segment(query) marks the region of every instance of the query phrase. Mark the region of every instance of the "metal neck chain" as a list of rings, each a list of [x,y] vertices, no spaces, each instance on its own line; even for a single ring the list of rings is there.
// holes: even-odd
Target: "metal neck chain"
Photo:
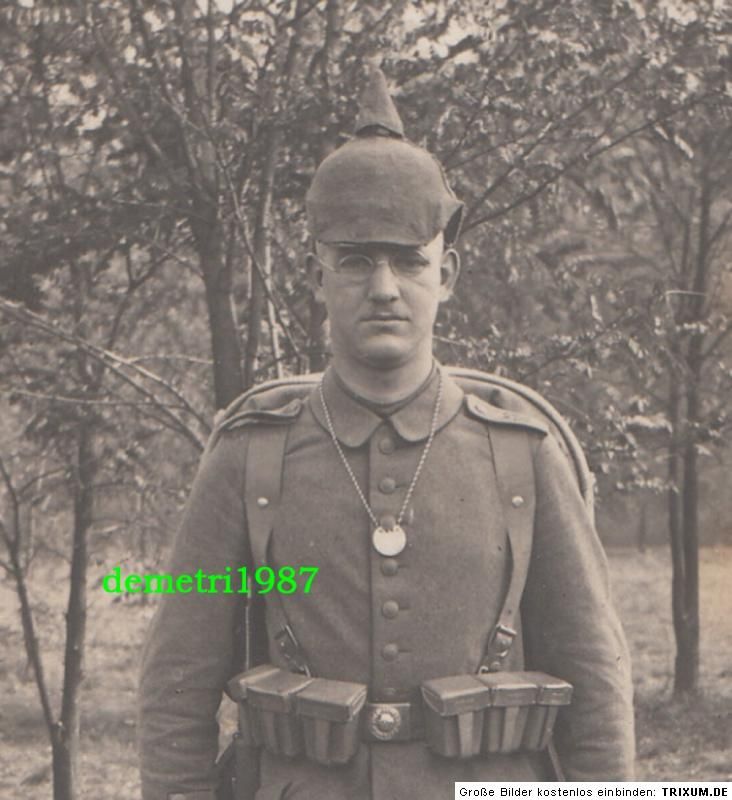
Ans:
[[[400,526],[402,522],[435,436],[442,397],[442,374],[438,373],[438,387],[431,422],[429,434],[413,477],[396,520],[396,526]],[[358,482],[337,438],[323,391],[323,379],[319,385],[319,394],[329,432],[334,445],[364,507],[375,528],[379,528],[380,524],[369,504]]]

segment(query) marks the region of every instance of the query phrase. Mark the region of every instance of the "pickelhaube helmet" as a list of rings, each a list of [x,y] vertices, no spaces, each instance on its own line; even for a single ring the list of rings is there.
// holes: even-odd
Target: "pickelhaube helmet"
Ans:
[[[315,240],[328,244],[377,242],[414,246],[425,245],[443,231],[447,245],[454,243],[458,235],[463,207],[452,191],[440,164],[430,153],[405,138],[402,122],[388,91],[384,75],[380,69],[374,68],[360,100],[360,112],[356,123],[355,136],[323,160],[316,172],[306,198],[309,231]]]

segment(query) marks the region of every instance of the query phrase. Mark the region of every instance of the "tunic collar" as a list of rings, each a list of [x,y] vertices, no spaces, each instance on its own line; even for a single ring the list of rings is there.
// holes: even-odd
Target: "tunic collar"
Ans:
[[[426,440],[429,434],[438,384],[438,372],[442,375],[443,393],[437,424],[438,431],[454,418],[462,405],[464,392],[439,363],[434,376],[420,393],[407,404],[384,419],[350,395],[341,387],[331,367],[325,372],[323,388],[337,438],[344,445],[355,448],[364,444],[384,421],[391,425],[399,436],[410,443]],[[309,398],[310,407],[319,424],[328,431],[318,387],[314,387]]]

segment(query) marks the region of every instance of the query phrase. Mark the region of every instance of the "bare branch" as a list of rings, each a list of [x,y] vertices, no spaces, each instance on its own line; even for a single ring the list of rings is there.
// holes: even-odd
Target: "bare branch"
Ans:
[[[710,356],[714,354],[732,332],[732,320],[730,320],[724,328],[715,338],[711,343],[702,353],[702,359],[707,360]]]
[[[158,386],[175,398],[185,412],[196,420],[208,434],[210,426],[201,414],[194,409],[181,393],[165,380],[136,363],[102,347],[93,344],[79,336],[65,333],[55,325],[45,321],[38,315],[26,309],[22,309],[20,305],[0,298],[0,310],[17,321],[35,328],[45,334],[75,345],[94,359],[104,364],[110,371],[144,397],[162,413],[163,424],[181,434],[198,450],[203,450],[203,444],[194,431],[178,416],[162,404],[154,393],[127,373],[126,369]]]
[[[0,394],[11,395],[17,395],[37,399],[49,400],[55,402],[66,403],[74,405],[108,407],[113,408],[120,407],[143,408],[147,407],[156,409],[163,408],[178,410],[185,410],[180,405],[167,403],[159,401],[131,401],[91,399],[79,397],[67,397],[60,395],[12,388],[10,389],[0,389]]]
[[[6,543],[10,560],[9,565],[3,561],[3,566],[8,570],[14,579],[19,602],[24,642],[28,659],[33,668],[45,723],[50,737],[52,733],[55,722],[44,672],[39,643],[35,629],[34,618],[26,581],[26,576],[20,561],[20,505],[9,473],[2,458],[0,456],[0,473],[11,496],[13,508],[15,535],[10,537],[5,526],[2,525],[3,538]]]

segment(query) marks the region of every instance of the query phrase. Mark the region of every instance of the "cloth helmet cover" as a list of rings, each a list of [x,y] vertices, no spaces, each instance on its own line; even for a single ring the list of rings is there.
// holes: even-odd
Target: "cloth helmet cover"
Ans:
[[[451,190],[439,162],[424,149],[404,139],[402,124],[387,89],[383,73],[376,69],[361,99],[361,108],[355,137],[324,159],[317,170],[306,198],[306,206],[309,230],[314,239],[327,244],[379,242],[414,246],[425,245],[443,231],[447,244],[453,243],[457,237],[463,207]]]

